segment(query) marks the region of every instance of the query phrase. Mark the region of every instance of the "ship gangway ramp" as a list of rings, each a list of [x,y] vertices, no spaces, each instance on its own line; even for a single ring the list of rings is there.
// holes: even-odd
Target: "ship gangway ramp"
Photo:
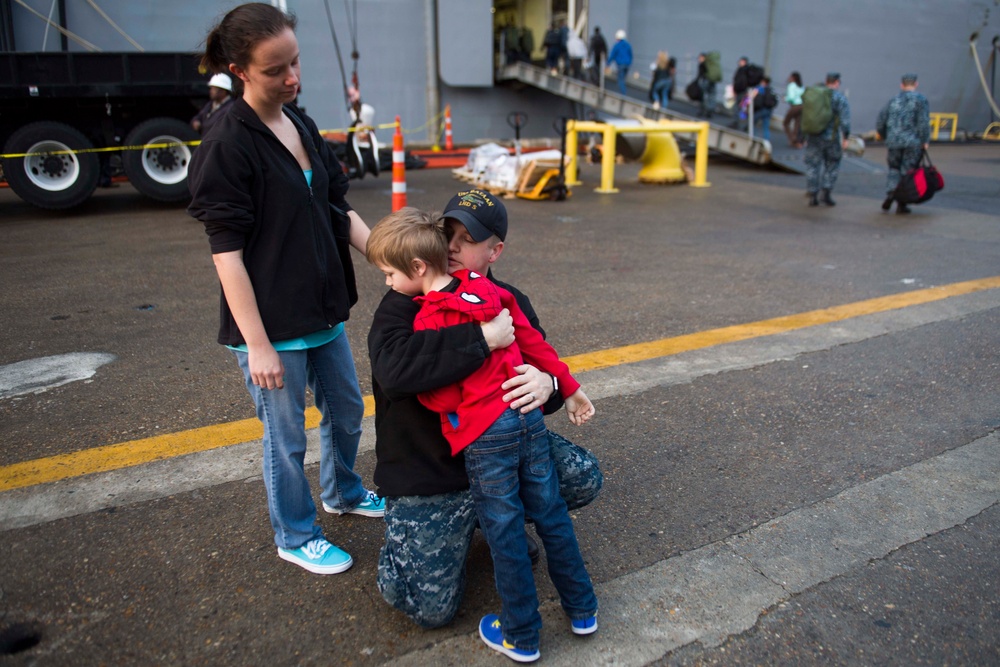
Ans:
[[[672,109],[654,109],[652,105],[571,77],[551,74],[548,70],[527,63],[520,62],[503,66],[498,73],[498,79],[522,82],[563,98],[591,107],[600,112],[625,119],[641,117],[653,120],[665,119],[670,120],[697,121],[702,119],[680,113]],[[765,166],[773,161],[770,141],[710,122],[709,137],[709,149],[741,160]],[[694,143],[696,136],[677,133],[677,137]]]

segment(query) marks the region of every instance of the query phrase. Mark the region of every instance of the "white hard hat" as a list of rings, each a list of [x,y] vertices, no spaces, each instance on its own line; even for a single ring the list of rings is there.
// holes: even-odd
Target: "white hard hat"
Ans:
[[[211,87],[220,88],[229,92],[232,92],[232,80],[226,73],[218,73],[213,75],[208,84]]]
[[[615,35],[615,39],[620,40],[625,40],[626,38],[626,34],[625,30],[620,29],[616,31]]]

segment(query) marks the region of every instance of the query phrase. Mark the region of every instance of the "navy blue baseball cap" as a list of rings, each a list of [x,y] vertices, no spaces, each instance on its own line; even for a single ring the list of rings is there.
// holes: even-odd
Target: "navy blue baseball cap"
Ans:
[[[507,232],[507,215],[505,207],[501,200],[488,192],[477,188],[457,193],[447,204],[442,214],[444,218],[451,218],[463,223],[473,240],[477,242],[482,242],[495,235],[503,242]]]

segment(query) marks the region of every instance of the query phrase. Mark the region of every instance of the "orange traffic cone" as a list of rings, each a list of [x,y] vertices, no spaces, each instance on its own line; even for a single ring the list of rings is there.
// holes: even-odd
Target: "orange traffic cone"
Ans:
[[[445,107],[445,150],[453,150],[452,124],[450,104]]]
[[[405,175],[405,153],[402,133],[401,128],[400,118],[397,114],[395,133],[393,139],[392,164],[392,211],[394,212],[399,210],[407,205],[407,201]]]

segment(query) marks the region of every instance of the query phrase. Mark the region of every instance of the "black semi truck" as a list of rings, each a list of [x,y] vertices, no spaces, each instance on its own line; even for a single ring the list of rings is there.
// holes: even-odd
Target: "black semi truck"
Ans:
[[[92,195],[100,181],[121,170],[138,191],[155,200],[173,202],[188,199],[187,168],[199,136],[188,123],[208,97],[208,77],[200,73],[194,53],[136,53],[0,52],[0,140],[3,174],[12,191],[27,202],[46,209],[67,209],[82,203]]]

